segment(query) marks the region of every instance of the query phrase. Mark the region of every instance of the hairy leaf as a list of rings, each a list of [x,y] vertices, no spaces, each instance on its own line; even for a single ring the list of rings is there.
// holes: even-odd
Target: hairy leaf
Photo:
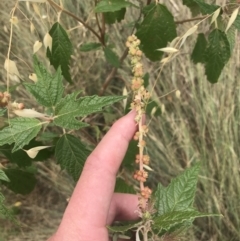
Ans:
[[[110,105],[121,100],[126,97],[110,96],[106,97],[92,96],[81,97],[77,99],[77,97],[79,93],[75,92],[76,93],[69,94],[58,103],[55,110],[54,124],[55,124],[64,128],[71,129],[77,129],[88,126],[86,123],[76,120],[76,117],[83,117],[96,112],[101,111],[104,106]]]
[[[96,5],[95,10],[95,12],[99,13],[102,12],[115,12],[121,10],[123,8],[124,8],[128,7],[132,5],[130,2],[123,0],[102,0]]]
[[[99,49],[102,45],[99,43],[91,42],[93,43],[87,43],[80,46],[80,51],[84,52],[88,52],[90,51]]]
[[[43,65],[43,64],[39,62],[36,56],[34,56],[34,66],[35,72],[37,76],[37,81],[35,84],[25,83],[24,84],[27,89],[36,99],[38,103],[46,107],[53,107],[59,102],[62,97],[64,90],[62,80],[61,70],[59,66],[54,76],[51,75],[46,69]]]
[[[127,184],[123,179],[119,178],[117,178],[115,186],[115,188],[114,192],[117,193],[125,193],[136,194],[136,192],[133,187]]]
[[[73,52],[73,48],[68,36],[66,32],[62,26],[58,22],[54,24],[49,32],[49,33],[52,38],[52,52],[48,47],[47,52],[47,57],[49,58],[51,65],[53,65],[56,70],[60,67],[61,67],[62,73],[64,77],[67,81],[71,83],[72,81],[69,71],[69,64],[71,56]]]
[[[35,178],[34,174],[29,172],[17,169],[6,169],[5,172],[8,177],[10,180],[10,182],[3,182],[4,185],[11,190],[16,193],[24,195],[28,194],[32,192],[37,182],[36,178]]]
[[[6,182],[10,182],[10,180],[2,169],[0,169],[0,182],[1,180]]]
[[[104,13],[104,15],[105,23],[110,24],[114,24],[117,20],[117,22],[121,22],[124,19],[126,11],[126,8],[121,8],[123,9],[113,12],[108,12]]]
[[[208,81],[212,83],[216,83],[217,82],[222,70],[229,59],[231,54],[230,53],[230,45],[228,41],[228,39],[225,33],[218,29],[214,29],[209,35],[208,42],[209,42],[207,48],[205,52],[205,72],[207,76]]]
[[[61,137],[57,143],[55,150],[55,154],[57,161],[60,165],[62,169],[66,169],[68,172],[73,178],[76,182],[78,180],[82,171],[85,162],[90,153],[90,152],[81,142],[78,138],[72,135],[66,134]]]
[[[161,59],[163,52],[156,50],[161,48],[166,47],[168,42],[170,42],[177,36],[176,31],[176,26],[172,15],[169,11],[165,6],[161,4],[157,4],[153,3],[144,8],[144,20],[140,25],[137,31],[136,36],[140,39],[141,43],[141,48],[145,54],[149,59],[153,61],[157,61]]]
[[[199,63],[204,63],[204,53],[206,49],[207,45],[207,41],[203,33],[199,33],[201,34],[198,34],[197,40],[191,56],[192,61],[196,64]]]
[[[104,54],[107,62],[113,66],[117,68],[120,66],[120,62],[118,57],[114,51],[108,47],[105,47],[104,50]]]
[[[159,182],[158,187],[155,196],[156,199],[155,206],[157,210],[157,216],[162,215],[169,212],[176,211],[181,211],[189,209],[191,209],[193,204],[198,176],[199,168],[199,164],[197,164],[191,168],[184,171],[181,175],[176,178],[172,180],[168,187],[163,187]]]
[[[202,217],[213,216],[220,216],[222,215],[211,214],[201,213],[197,211],[193,210],[189,211],[174,211],[166,213],[153,219],[153,228],[159,230],[163,229],[166,230],[170,229],[170,228],[179,224],[181,224],[187,221],[192,221],[196,218]]]
[[[29,118],[15,118],[10,120],[9,126],[0,131],[0,146],[7,144],[10,144],[15,143],[12,152],[14,152],[22,148],[30,142],[37,135],[41,128],[42,124],[41,122],[35,119]]]

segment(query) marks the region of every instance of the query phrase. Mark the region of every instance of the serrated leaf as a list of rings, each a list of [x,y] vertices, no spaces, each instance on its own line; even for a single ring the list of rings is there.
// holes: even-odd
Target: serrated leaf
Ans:
[[[157,210],[157,216],[162,215],[169,212],[186,210],[191,208],[193,204],[198,176],[199,168],[199,164],[197,164],[191,168],[184,171],[181,175],[176,178],[172,180],[168,187],[164,187],[160,184],[159,184],[156,192],[155,193],[155,206]]]
[[[102,45],[99,43],[91,42],[93,43],[89,43],[83,44],[80,46],[80,51],[84,52],[88,52],[90,51],[99,49]]]
[[[47,52],[47,57],[49,58],[51,65],[53,65],[56,70],[60,67],[61,67],[62,73],[64,77],[67,81],[71,83],[72,81],[71,76],[69,70],[69,64],[71,56],[73,52],[73,47],[67,34],[67,33],[61,25],[58,22],[54,24],[49,32],[49,33],[52,38],[52,52],[48,47]]]
[[[211,214],[201,213],[197,211],[193,210],[189,211],[174,211],[166,213],[153,219],[153,228],[158,230],[165,229],[163,230],[168,230],[172,227],[176,225],[181,224],[187,221],[193,221],[195,218],[213,216],[220,216],[222,215],[215,214]]]
[[[0,117],[4,115],[6,111],[6,109],[4,109],[0,108]]]
[[[124,19],[126,11],[126,8],[122,8],[121,10],[113,12],[108,12],[104,13],[104,15],[105,23],[110,24],[114,24],[117,20],[117,22],[121,22]]]
[[[104,54],[107,62],[113,66],[117,68],[120,66],[120,62],[118,57],[116,53],[111,49],[109,47],[105,47],[104,50]]]
[[[124,233],[128,231],[138,227],[141,223],[137,222],[139,223],[135,223],[121,226],[107,226],[107,228],[110,232],[117,233]]]
[[[95,12],[98,13],[109,12],[113,12],[121,10],[123,8],[124,8],[128,7],[132,5],[130,2],[123,0],[102,0],[96,5],[95,10]]]
[[[207,45],[207,41],[203,33],[199,33],[201,34],[198,34],[197,40],[191,56],[192,61],[196,64],[199,63],[204,63],[204,53],[206,49]]]
[[[58,141],[55,150],[55,156],[57,160],[57,163],[60,164],[60,165],[62,169],[66,169],[68,172],[73,178],[76,182],[78,180],[80,176],[85,162],[90,153],[90,152],[82,143],[78,138],[72,135],[66,134],[61,137]]]
[[[136,192],[133,187],[127,184],[123,179],[119,178],[117,178],[116,181],[115,188],[114,192],[117,193],[123,193],[136,194]]]
[[[125,98],[126,97],[120,96],[110,96],[106,97],[92,96],[81,97],[77,99],[77,95],[80,93],[76,92],[68,95],[64,98],[57,104],[55,109],[54,124],[55,124],[61,127],[69,129],[77,129],[88,126],[86,123],[76,120],[76,117],[83,117],[96,112],[101,111],[104,106],[110,105],[121,100]]]
[[[3,182],[4,185],[11,190],[16,193],[24,195],[28,194],[32,192],[37,182],[36,178],[35,178],[34,174],[33,174],[29,172],[17,169],[6,169],[5,174],[6,172],[6,174],[10,180],[10,182]]]
[[[177,36],[176,31],[176,26],[173,17],[171,13],[164,5],[152,3],[144,8],[145,17],[143,21],[137,30],[136,36],[140,39],[141,43],[141,48],[145,54],[150,60],[155,61],[160,60],[163,54],[162,52],[156,50],[167,46],[168,42],[170,42]]]
[[[62,81],[62,76],[60,66],[56,71],[55,75],[52,76],[46,69],[43,64],[39,62],[36,56],[34,56],[34,67],[37,78],[37,82],[33,84],[28,83],[24,83],[24,85],[29,92],[35,97],[38,103],[46,107],[53,107],[59,102],[62,97],[64,90],[63,84]]]
[[[27,118],[13,118],[15,119],[11,119],[8,127],[6,127],[0,131],[0,146],[4,145],[5,144],[10,144],[15,143],[14,148],[13,146],[12,152],[14,152],[22,148],[30,142],[37,135],[41,128],[42,124],[41,122],[35,119]]]
[[[2,180],[3,181],[10,182],[10,180],[3,170],[1,168],[0,170],[0,182]]]
[[[212,83],[216,83],[217,82],[222,70],[229,59],[231,54],[230,49],[230,45],[228,41],[227,37],[225,33],[218,29],[214,29],[209,35],[208,42],[209,42],[205,52],[205,72],[207,76],[208,81]]]
[[[211,14],[217,10],[217,9],[221,7],[222,6],[220,6],[213,4],[208,4],[201,0],[193,0],[199,7],[202,14]]]

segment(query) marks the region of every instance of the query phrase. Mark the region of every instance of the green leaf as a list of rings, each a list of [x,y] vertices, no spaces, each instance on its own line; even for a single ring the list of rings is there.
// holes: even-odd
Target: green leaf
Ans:
[[[144,87],[147,88],[149,85],[149,80],[150,76],[148,72],[144,74],[146,75],[143,76],[144,83]]]
[[[140,226],[141,223],[132,223],[134,224],[130,224],[121,226],[107,226],[107,227],[110,232],[117,233],[124,233],[128,231],[136,228]]]
[[[240,30],[240,15],[238,15],[233,24],[236,28],[239,32]]]
[[[0,170],[0,182],[2,180],[3,181],[10,182],[10,180],[3,170],[1,168]]]
[[[73,52],[73,47],[66,32],[62,26],[61,26],[58,22],[54,24],[49,32],[52,38],[52,52],[48,47],[47,52],[47,57],[49,58],[51,65],[53,65],[56,70],[57,70],[60,65],[62,72],[62,73],[64,77],[67,81],[71,83],[72,81],[69,70],[69,64],[71,56]]]
[[[176,31],[176,26],[173,17],[171,13],[164,5],[152,3],[144,8],[145,17],[143,21],[140,25],[137,31],[136,36],[140,39],[141,43],[141,48],[145,54],[149,59],[153,61],[157,61],[161,59],[163,52],[156,50],[160,48],[166,47],[168,42],[170,42],[177,36]]]
[[[199,63],[204,63],[204,53],[206,49],[207,45],[207,41],[203,33],[199,33],[201,34],[198,34],[197,40],[191,56],[192,61],[196,64]]]
[[[121,10],[113,12],[108,12],[104,13],[104,15],[105,23],[110,24],[114,24],[117,20],[117,22],[121,22],[124,19],[126,11],[126,8],[122,8]]]
[[[76,182],[78,180],[80,176],[85,162],[90,153],[90,151],[83,145],[79,139],[72,135],[66,134],[61,137],[57,143],[55,150],[55,156],[57,160],[57,163],[60,164],[60,165],[62,169],[66,169],[68,172],[73,178]]]
[[[202,14],[211,14],[219,8],[220,8],[220,6],[213,4],[208,4],[201,0],[193,0],[199,7]]]
[[[92,42],[90,43],[82,44],[80,47],[80,51],[84,52],[88,52],[90,51],[99,49],[102,45],[99,43]]]
[[[128,7],[132,5],[130,2],[123,0],[102,0],[96,5],[95,10],[96,13],[107,12],[113,12],[121,10],[123,8],[124,8]]]
[[[53,107],[59,102],[62,97],[64,90],[62,80],[61,70],[59,66],[54,76],[51,75],[46,69],[43,65],[43,64],[39,62],[36,56],[34,56],[34,66],[35,72],[37,76],[37,80],[36,84],[24,83],[24,85],[29,92],[35,97],[38,103],[46,107]]]
[[[138,144],[137,141],[131,140],[128,147],[127,151],[123,160],[122,165],[123,168],[127,168],[129,171],[133,171],[135,167],[135,164],[134,166],[133,160],[137,159],[136,158],[137,153],[138,154],[139,149],[137,145]]]
[[[136,192],[133,187],[127,184],[123,179],[119,178],[117,178],[115,186],[115,188],[114,192],[117,193],[123,193],[136,194]]]
[[[12,221],[16,224],[18,225],[19,224],[16,220],[12,214],[12,213],[4,204],[5,197],[3,196],[1,192],[0,193],[0,214],[1,214],[7,218]]]
[[[147,105],[146,110],[146,114],[151,117],[152,117],[152,115],[156,117],[161,115],[162,111],[161,113],[161,109],[157,103],[158,102],[153,101],[155,100],[150,99],[148,104]]]
[[[3,116],[6,111],[6,109],[1,109],[0,107],[0,117]]]
[[[19,150],[13,153],[12,154],[13,145],[5,145],[1,147],[0,146],[0,150],[3,155],[12,163],[16,163],[19,167],[26,167],[31,166],[33,161],[44,161],[51,157],[53,154],[53,153],[52,149],[48,148],[40,151],[34,159],[30,158],[24,150]],[[37,146],[41,146],[45,145],[43,143],[38,141],[32,140],[28,145],[24,146],[24,149],[27,150]]]
[[[104,54],[107,62],[113,66],[117,68],[120,66],[120,62],[118,57],[114,51],[108,47],[105,47],[104,50]]]
[[[157,210],[157,216],[162,215],[169,212],[177,211],[181,211],[189,209],[191,209],[193,204],[198,176],[199,168],[199,164],[197,164],[191,168],[184,171],[181,175],[176,178],[172,180],[168,187],[163,187],[159,182],[157,189],[155,193],[155,206]]]
[[[215,214],[211,214],[201,213],[197,211],[193,210],[189,211],[174,211],[166,213],[153,219],[153,228],[159,230],[163,229],[166,230],[170,229],[170,228],[179,224],[181,224],[187,221],[193,221],[195,218],[213,216],[220,216],[222,215]]]
[[[8,177],[10,180],[10,182],[3,182],[4,185],[11,190],[16,193],[24,195],[28,194],[32,192],[37,182],[36,178],[35,178],[34,174],[30,173],[29,172],[17,169],[6,169],[5,172]]]
[[[234,25],[233,25],[229,28],[231,29],[228,29],[227,33],[226,33],[230,48],[230,53],[232,54],[233,51],[235,46],[236,34],[236,29]]]
[[[61,127],[69,129],[77,129],[88,126],[86,123],[76,120],[76,117],[83,117],[96,112],[101,111],[104,106],[110,105],[121,100],[125,98],[126,97],[120,96],[121,97],[115,96],[101,97],[95,96],[91,96],[81,97],[77,99],[77,97],[79,93],[75,92],[76,93],[69,94],[58,103],[55,110],[54,124],[55,124]]]
[[[41,128],[42,124],[41,122],[35,119],[27,118],[15,118],[10,120],[10,125],[2,130],[0,132],[0,146],[4,145],[5,144],[10,144],[15,143],[14,147],[12,151],[13,152],[14,152],[22,148],[30,142],[37,135]]]
[[[197,3],[193,0],[182,0],[184,6],[185,4],[191,11],[193,16],[195,16],[200,13],[200,9]]]
[[[209,42],[207,48],[205,52],[205,72],[207,76],[208,81],[212,83],[216,83],[217,82],[222,70],[229,59],[231,54],[230,53],[230,45],[227,38],[226,34],[218,29],[214,29],[209,35],[208,42]]]

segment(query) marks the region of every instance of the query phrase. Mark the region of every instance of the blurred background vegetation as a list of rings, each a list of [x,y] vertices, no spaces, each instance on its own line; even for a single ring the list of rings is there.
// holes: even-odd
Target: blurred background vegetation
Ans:
[[[240,71],[239,38],[236,34],[236,44],[233,56],[224,70],[219,83],[213,85],[207,82],[201,65],[194,65],[189,58],[195,42],[195,36],[188,39],[181,54],[169,64],[165,68],[159,79],[153,92],[154,100],[161,110],[161,115],[152,117],[149,127],[150,133],[148,140],[147,149],[153,161],[152,166],[154,170],[150,178],[150,185],[154,187],[159,181],[166,185],[177,175],[197,161],[201,161],[202,165],[198,186],[195,205],[200,211],[223,214],[224,218],[204,218],[196,220],[193,227],[181,240],[204,241],[240,241],[240,151],[239,147],[240,137],[240,86],[239,77]],[[4,189],[2,191],[6,197],[6,203],[16,214],[16,218],[24,225],[21,230],[5,219],[0,219],[0,241],[37,240],[45,240],[56,230],[75,184],[66,173],[61,171],[52,158],[44,162],[36,163],[38,171],[38,182],[34,192],[26,196],[16,195]],[[102,50],[85,53],[79,51],[81,44],[96,41],[95,37],[78,22],[62,14],[61,22],[67,29],[74,48],[71,65],[71,74],[74,81],[72,85],[66,84],[66,93],[76,89],[83,90],[85,95],[99,94],[112,68],[105,60]],[[26,16],[17,10],[19,23],[14,29],[12,48],[12,57],[16,62],[23,79],[28,79],[28,75],[32,72],[32,47],[35,41],[41,39],[57,19],[57,14],[52,8],[42,7],[34,10],[33,6],[22,2],[20,8]],[[91,145],[95,146],[115,119],[123,115],[123,105],[118,107],[106,108],[104,114],[98,114],[90,117],[91,127],[76,134]],[[5,78],[6,74],[3,67],[7,52],[10,26],[9,21],[9,14],[14,5],[15,1],[1,0],[0,5],[0,44],[0,62],[2,66],[0,70],[0,90],[4,90],[6,86]],[[125,47],[125,41],[132,29],[132,22],[138,13],[136,9],[129,9],[126,14],[126,19],[107,28],[109,39],[119,57],[123,54]],[[95,16],[93,12],[94,1],[80,0],[62,0],[64,7],[75,14],[95,28]],[[131,75],[129,61],[125,59],[122,66],[105,90],[104,95],[122,94],[125,86],[129,87]],[[11,86],[14,90],[13,95],[16,100],[24,103],[29,108],[34,108],[34,102],[17,80],[11,79]],[[187,7],[183,6],[180,1],[163,1],[173,13],[176,21],[191,18],[191,14]],[[146,72],[150,75],[150,85],[153,85],[159,71],[159,63],[152,63],[145,58],[144,64]],[[192,26],[193,22],[178,25],[178,33],[181,34]],[[31,19],[35,27],[34,33],[30,32],[30,23],[25,16]],[[225,4],[224,0],[206,2],[216,3],[220,5]],[[44,61],[44,50],[38,53]],[[204,29],[208,30],[207,23],[200,26]],[[180,90],[181,94],[180,98],[176,94],[176,90]]]

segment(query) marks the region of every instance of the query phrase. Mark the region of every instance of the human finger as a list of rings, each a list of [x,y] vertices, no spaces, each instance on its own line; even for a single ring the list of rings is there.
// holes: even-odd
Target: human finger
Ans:
[[[76,226],[82,225],[82,227],[91,224],[92,226],[99,227],[106,224],[109,209],[115,184],[116,174],[128,147],[129,142],[136,131],[135,112],[132,112],[118,120],[111,128],[87,160],[80,178],[76,186],[67,208],[64,215],[62,223],[66,220],[78,220],[74,222]],[[85,217],[83,219],[78,217]]]
[[[130,194],[114,193],[113,197],[112,198],[111,203],[108,214],[107,223],[109,225],[114,221],[134,220],[137,220],[139,217],[136,211],[137,211],[138,207],[138,196],[136,195]]]

